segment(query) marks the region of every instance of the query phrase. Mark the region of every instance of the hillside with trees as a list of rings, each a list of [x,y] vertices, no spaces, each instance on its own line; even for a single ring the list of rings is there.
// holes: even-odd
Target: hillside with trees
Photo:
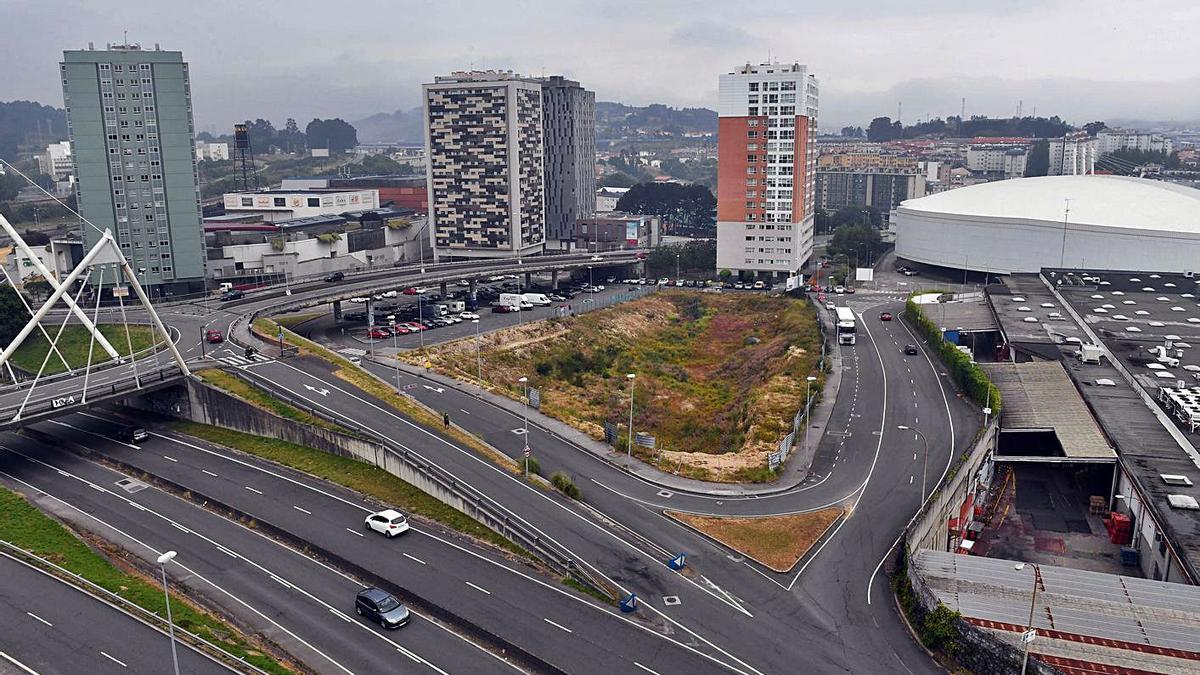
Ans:
[[[661,104],[652,104],[643,107],[631,106],[614,102],[596,102],[596,130],[598,138],[619,138],[638,135],[639,133],[651,134],[664,133],[674,135],[680,135],[686,132],[705,133],[717,133],[717,112],[706,108],[675,108]]]
[[[19,149],[23,148],[37,152],[43,152],[47,144],[68,139],[65,110],[30,101],[20,101],[0,102],[0,158],[11,161],[15,161]]]
[[[873,118],[866,131],[868,141],[881,142],[932,136],[969,138],[982,136],[1007,137],[1049,138],[1060,137],[1074,129],[1057,116],[1048,117],[992,118],[977,115],[963,121],[957,116],[950,116],[945,119],[938,118],[906,126],[886,116]]]

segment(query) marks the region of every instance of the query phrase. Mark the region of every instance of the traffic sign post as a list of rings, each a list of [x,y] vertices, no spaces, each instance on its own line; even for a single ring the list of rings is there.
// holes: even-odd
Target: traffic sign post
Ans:
[[[1022,632],[1022,643],[1027,644],[1033,642],[1037,635],[1036,629],[1030,629]]]

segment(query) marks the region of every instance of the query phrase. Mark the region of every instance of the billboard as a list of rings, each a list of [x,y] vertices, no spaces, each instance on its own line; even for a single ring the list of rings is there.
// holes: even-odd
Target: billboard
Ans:
[[[803,285],[802,276],[797,275],[795,276],[789,276],[786,280],[785,291],[791,291],[795,290]]]
[[[868,267],[866,268],[860,267],[856,269],[855,280],[859,282],[869,282],[873,281],[873,268]]]
[[[640,221],[628,221],[626,224],[626,244],[630,246],[637,246],[639,241],[639,229]]]

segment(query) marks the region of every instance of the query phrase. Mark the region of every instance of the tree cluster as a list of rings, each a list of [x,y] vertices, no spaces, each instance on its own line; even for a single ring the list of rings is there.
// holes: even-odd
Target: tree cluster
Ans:
[[[363,176],[370,176],[394,175],[402,176],[413,175],[417,172],[409,165],[398,162],[383,154],[366,156],[361,163],[352,163],[345,165],[344,171],[352,177]]]
[[[276,150],[285,153],[302,153],[311,148],[328,148],[332,154],[340,154],[358,145],[357,132],[353,126],[339,118],[325,120],[313,119],[302,131],[294,118],[288,118],[283,129],[277,129],[270,120],[260,118],[243,122],[247,127],[252,150],[257,155],[269,154]],[[205,131],[197,135],[198,139],[204,141],[223,141],[233,145],[234,139],[232,134],[214,136]]]
[[[841,129],[840,136],[848,138],[864,138],[866,135],[862,127],[856,126],[846,126]]]
[[[879,230],[863,223],[852,223],[838,226],[827,248],[828,253],[832,256],[844,255],[850,258],[856,258],[864,265],[868,259],[876,258],[886,248],[881,240]]]
[[[1123,148],[1103,155],[1103,156],[1118,160],[1118,165],[1139,167],[1148,164],[1158,164],[1167,169],[1176,169],[1180,167],[1180,161],[1177,153],[1167,153],[1163,151],[1153,151]]]
[[[675,278],[677,255],[679,272],[703,272],[711,274],[716,265],[716,240],[691,240],[681,244],[664,245],[651,250],[647,257],[646,264],[647,275],[653,277],[666,276]]]
[[[945,119],[937,118],[907,126],[886,116],[873,118],[866,132],[868,140],[875,142],[883,142],[927,136],[948,136],[967,137],[990,136],[1040,138],[1058,138],[1071,131],[1072,127],[1057,116],[1047,118],[1035,117],[992,118],[977,116],[964,120],[956,116],[950,116]],[[1084,128],[1097,124],[1102,128],[1102,123],[1092,123]]]
[[[832,212],[818,207],[814,214],[814,233],[830,233],[847,224],[864,224],[876,229],[883,228],[883,216],[882,211],[874,207],[866,206],[844,206]]]
[[[638,183],[631,188],[618,200],[617,209],[629,213],[661,216],[665,224],[680,225],[689,228],[708,228],[715,227],[716,200],[709,188],[700,184],[684,185],[673,183]]]

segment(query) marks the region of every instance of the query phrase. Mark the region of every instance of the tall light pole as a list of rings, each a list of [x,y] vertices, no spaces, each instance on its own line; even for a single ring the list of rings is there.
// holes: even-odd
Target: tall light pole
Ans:
[[[678,283],[680,276],[680,253],[675,253],[676,261],[676,282]]]
[[[924,454],[922,476],[921,499],[921,505],[925,500],[926,480],[928,456],[928,443],[924,434],[920,431],[905,425],[898,425],[897,429],[907,431],[912,430],[919,436],[923,443],[924,449]]]
[[[179,675],[179,666],[177,656],[173,624],[170,605],[170,600],[165,569],[165,565],[175,558],[176,552],[172,550],[164,553],[157,558],[161,570],[169,632],[175,675]]]
[[[523,434],[525,442],[523,450],[524,460],[524,472],[527,477],[529,473],[529,458],[531,451],[529,442],[528,421],[529,394],[528,391],[528,378],[523,376],[517,381],[524,386],[523,430]]]
[[[630,403],[629,426],[629,431],[627,453],[627,469],[631,469],[631,456],[634,439],[633,414],[634,408],[634,388],[636,375],[633,373],[628,373],[626,377],[630,385]]]
[[[476,333],[475,337],[477,361],[477,379],[479,380],[481,388],[483,384],[481,362],[480,334],[479,331],[479,319],[475,319],[471,321],[475,325]]]
[[[1033,563],[1027,563],[1034,569],[1034,581],[1032,591],[1029,616],[1027,627],[1026,634],[1022,636],[1023,648],[1023,655],[1021,671],[1022,675],[1026,673],[1029,654],[1029,645],[1035,635],[1033,625],[1034,616],[1038,587],[1042,580],[1039,564]],[[1021,571],[1026,563],[1019,563],[1014,564],[1014,570]]]
[[[809,431],[811,426],[811,389],[812,383],[818,379],[814,376],[808,376],[806,379],[806,395],[805,404],[806,408],[805,421],[805,450],[810,449],[810,435]]]
[[[395,324],[396,316],[393,314],[389,314],[387,318],[388,319],[389,329],[392,333],[393,339],[393,345],[394,349],[397,353],[393,355],[395,362],[395,371],[396,387],[398,391],[400,389],[399,376],[400,378],[398,351],[396,323]]]

